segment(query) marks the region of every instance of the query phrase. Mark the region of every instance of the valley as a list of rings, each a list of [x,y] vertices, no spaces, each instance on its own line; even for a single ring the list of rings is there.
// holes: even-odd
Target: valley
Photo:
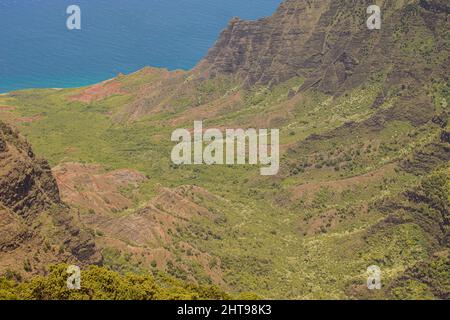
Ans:
[[[380,1],[384,20],[380,30],[367,30],[367,1],[286,0],[272,17],[254,21],[232,20],[208,54],[193,70],[182,71],[148,68],[85,88],[21,90],[0,95],[0,185],[0,211],[6,223],[0,224],[0,275],[12,270],[26,280],[47,273],[45,266],[56,263],[78,263],[84,266],[100,265],[118,274],[157,275],[162,272],[179,281],[197,286],[215,286],[233,296],[275,299],[448,299],[450,291],[449,246],[449,165],[450,155],[448,115],[449,87],[449,7],[445,0]],[[203,121],[203,129],[279,129],[280,167],[276,175],[261,176],[259,166],[174,164],[171,158],[173,130],[192,127],[193,121]],[[69,230],[69,239],[81,239],[90,255],[76,255],[78,246],[66,241],[65,233],[48,221],[64,215],[63,227],[75,225],[78,231]],[[29,176],[45,181],[11,188],[11,163],[17,172],[37,166]],[[382,271],[382,290],[368,291],[366,286],[367,266],[378,265]],[[30,190],[29,207],[20,208],[17,190]],[[61,254],[52,257],[39,251],[44,241]],[[39,167],[31,151],[49,163]]]

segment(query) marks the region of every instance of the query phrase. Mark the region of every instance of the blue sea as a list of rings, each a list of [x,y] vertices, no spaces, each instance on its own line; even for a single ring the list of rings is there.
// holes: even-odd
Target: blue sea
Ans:
[[[145,66],[163,67],[170,69],[190,69],[204,56],[233,16],[237,16],[243,19],[255,20],[273,14],[281,0],[69,0],[0,0],[0,92],[6,92],[18,89],[54,87],[78,87],[98,82],[115,76],[119,73],[131,73]],[[67,30],[66,21],[69,16],[66,12],[68,5],[78,5],[81,10],[81,30]]]

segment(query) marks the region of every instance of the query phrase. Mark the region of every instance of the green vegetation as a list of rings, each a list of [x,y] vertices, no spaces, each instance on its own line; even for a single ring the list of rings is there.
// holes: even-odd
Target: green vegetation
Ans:
[[[255,298],[253,292],[264,298],[312,299],[321,298],[344,299],[350,298],[449,299],[449,203],[450,199],[448,103],[450,99],[448,73],[448,27],[444,18],[430,19],[433,13],[423,11],[417,1],[406,6],[404,0],[386,6],[385,20],[394,19],[393,28],[385,28],[371,38],[358,31],[366,17],[365,7],[354,10],[354,3],[344,1],[330,25],[320,26],[326,31],[324,44],[308,53],[324,52],[319,57],[327,63],[314,72],[314,77],[323,75],[323,79],[305,78],[311,67],[323,63],[314,55],[300,67],[296,77],[273,85],[243,86],[237,75],[205,77],[202,70],[169,73],[165,70],[145,69],[131,75],[121,75],[116,80],[123,92],[83,102],[74,98],[84,93],[85,88],[60,90],[29,90],[0,95],[0,106],[9,106],[15,109],[0,112],[0,117],[14,122],[30,142],[37,154],[48,159],[52,166],[67,162],[100,164],[108,171],[127,168],[143,172],[149,179],[135,187],[122,187],[121,194],[132,201],[131,207],[109,214],[104,221],[146,215],[154,219],[126,231],[133,233],[145,228],[147,237],[139,245],[128,239],[117,239],[123,246],[118,250],[108,230],[94,231],[101,248],[105,268],[91,267],[83,271],[83,290],[71,293],[64,288],[65,271],[63,266],[54,267],[46,277],[37,277],[25,282],[15,281],[21,275],[7,274],[0,282],[0,298],[61,299],[204,299],[238,297]],[[281,172],[275,177],[261,177],[257,166],[178,166],[171,163],[171,133],[178,128],[192,128],[193,120],[204,120],[204,128],[280,128]],[[374,294],[365,287],[367,266],[376,264],[382,269],[384,289]],[[341,46],[347,39],[350,32],[353,46],[362,41],[361,47],[351,48],[343,55]],[[26,260],[19,267],[24,274],[34,273],[32,261]],[[93,209],[82,211],[81,215],[96,217]],[[263,52],[283,52],[280,48],[267,47]],[[297,59],[286,57],[289,66],[297,65]],[[226,289],[227,294],[214,287],[212,282]],[[252,73],[264,68],[253,65]],[[280,62],[274,58],[273,69]],[[151,251],[148,257],[140,252]],[[277,78],[279,70],[272,70]],[[171,276],[162,276],[157,270]],[[161,189],[177,192],[165,193]]]
[[[408,221],[396,226],[377,227],[390,215],[373,205],[404,193],[420,180],[415,174],[398,168],[398,163],[438,139],[441,129],[432,123],[415,129],[406,121],[392,121],[375,133],[364,128],[364,121],[377,111],[370,108],[381,88],[376,83],[353,90],[336,100],[326,95],[310,92],[295,107],[294,116],[279,120],[283,144],[292,144],[290,150],[283,155],[281,179],[259,177],[257,166],[172,166],[169,158],[172,144],[169,140],[173,128],[164,124],[164,111],[131,124],[113,122],[109,114],[118,108],[120,97],[113,97],[88,104],[66,101],[74,94],[71,90],[55,91],[27,91],[0,98],[0,103],[16,106],[15,114],[22,117],[42,113],[41,120],[21,124],[21,131],[28,137],[38,154],[47,158],[54,165],[67,161],[103,164],[106,169],[133,168],[145,173],[151,179],[139,187],[139,193],[134,195],[135,209],[155,197],[157,185],[169,187],[197,185],[220,197],[214,200],[193,195],[195,203],[215,214],[217,218],[195,217],[171,234],[174,244],[166,248],[175,256],[166,266],[166,272],[185,281],[192,281],[192,275],[199,283],[210,284],[211,280],[198,263],[185,261],[185,252],[178,250],[176,243],[190,243],[200,251],[213,255],[211,268],[221,268],[223,280],[235,293],[253,291],[264,297],[317,298],[325,297],[344,298],[348,296],[347,287],[357,279],[362,279],[368,265],[379,264],[384,270],[388,282],[394,281],[402,272],[430,254],[435,243],[428,236],[429,229],[422,223]],[[251,114],[257,109],[267,114],[275,113],[289,101],[288,91],[301,84],[301,80],[295,79],[272,89],[256,89],[242,94],[246,97],[242,110],[230,112],[209,121],[211,125],[224,126],[230,123],[251,123]],[[128,255],[107,247],[103,252],[105,264],[117,272],[139,274],[157,267],[156,261],[140,266]],[[357,138],[344,124],[350,121],[361,124]],[[201,91],[211,95],[215,84],[205,83]],[[308,185],[301,197],[295,196],[297,186]],[[387,99],[380,110],[392,108],[393,102]],[[126,284],[132,281],[116,274]],[[183,114],[182,108],[170,117]],[[319,138],[322,133],[327,133],[327,139]],[[117,215],[133,213],[132,209]],[[104,297],[100,294],[82,297]],[[397,215],[405,211],[395,209]]]
[[[50,267],[48,276],[39,276],[27,281],[19,282],[9,277],[0,277],[0,300],[74,300],[226,300],[232,297],[215,286],[200,286],[186,283],[161,275],[154,276],[150,274],[142,275],[130,274],[122,275],[102,267],[92,266],[81,272],[81,290],[69,290],[66,283],[68,276],[66,272],[68,266],[62,264]]]

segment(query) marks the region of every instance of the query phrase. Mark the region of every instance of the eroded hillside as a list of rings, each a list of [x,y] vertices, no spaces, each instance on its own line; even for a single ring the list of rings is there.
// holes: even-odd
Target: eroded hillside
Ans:
[[[253,291],[266,298],[447,298],[449,290],[448,245],[449,180],[448,73],[449,63],[448,4],[444,0],[379,1],[384,16],[381,30],[369,31],[365,24],[368,1],[290,0],[284,2],[272,17],[252,22],[234,19],[202,62],[191,71],[173,71],[149,68],[86,88],[19,91],[0,96],[0,117],[16,124],[27,137],[39,155],[48,159],[57,178],[63,201],[79,212],[81,225],[93,235],[107,266],[121,272],[165,271],[178,278],[200,283],[214,283],[231,292]],[[281,167],[279,175],[262,178],[256,166],[176,166],[170,160],[172,130],[192,127],[195,120],[204,120],[204,128],[280,128]],[[378,265],[383,272],[383,291],[369,292],[366,286],[366,270],[369,265]],[[6,226],[13,236],[28,229],[26,221],[17,213]],[[44,192],[35,194],[58,201],[54,183]],[[35,215],[47,207],[39,205],[39,211],[25,210],[23,215]],[[48,167],[44,166],[43,176],[52,181]],[[10,190],[5,201],[13,200]]]
[[[8,271],[22,273],[26,275],[41,273],[50,263],[63,262],[76,262],[84,265],[101,263],[101,258],[90,235],[80,229],[79,222],[77,225],[75,213],[63,204],[60,199],[58,187],[47,162],[35,156],[29,144],[14,130],[0,121],[0,214],[1,218],[0,233],[0,252],[1,256],[0,267],[1,272]]]

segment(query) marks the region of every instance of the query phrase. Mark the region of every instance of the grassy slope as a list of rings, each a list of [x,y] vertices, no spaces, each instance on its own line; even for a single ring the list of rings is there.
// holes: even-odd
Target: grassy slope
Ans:
[[[268,298],[295,298],[410,297],[418,292],[428,297],[442,297],[435,285],[402,276],[420,273],[411,271],[421,261],[425,261],[438,252],[447,259],[446,245],[433,238],[433,233],[413,217],[416,211],[412,206],[392,205],[387,208],[379,203],[392,202],[420,185],[434,169],[440,174],[448,173],[448,163],[440,159],[425,171],[402,165],[405,159],[413,159],[418,152],[433,149],[444,129],[430,121],[420,125],[411,121],[411,115],[420,114],[422,105],[402,105],[402,90],[397,83],[385,89],[386,73],[376,74],[366,83],[333,97],[311,90],[294,95],[304,79],[294,78],[271,89],[258,87],[243,91],[229,78],[196,82],[188,74],[175,76],[167,90],[153,100],[171,108],[149,112],[135,122],[118,122],[116,116],[124,107],[140,99],[141,93],[149,83],[156,83],[163,74],[141,72],[118,79],[122,86],[135,94],[115,95],[97,102],[85,103],[70,100],[83,89],[22,91],[0,96],[0,105],[14,106],[16,110],[0,115],[5,118],[42,116],[38,121],[17,123],[38,154],[47,158],[52,165],[72,161],[103,164],[107,169],[130,168],[145,172],[151,179],[141,186],[136,208],[154,197],[157,185],[172,187],[183,185],[197,185],[223,198],[219,203],[197,198],[197,202],[224,218],[219,221],[199,218],[189,221],[189,226],[174,236],[176,242],[187,241],[216,258],[224,272],[223,277],[230,291],[253,291]],[[257,167],[245,166],[172,166],[170,160],[170,134],[176,127],[192,128],[193,122],[189,116],[201,115],[212,110],[216,111],[204,117],[206,126],[229,127],[276,127],[281,129],[282,167],[278,177],[262,178]],[[418,57],[425,57],[423,63],[431,67],[442,64],[446,57],[438,53],[432,36],[411,30],[397,30],[394,39],[409,40],[398,45],[406,62],[417,61]],[[447,110],[442,100],[450,101],[447,81],[438,78],[427,84],[416,98],[426,97],[432,104],[426,112],[438,115]],[[380,293],[368,293],[364,288],[366,267],[375,263],[382,268],[384,290]],[[192,264],[189,272],[201,282],[209,282],[199,265]],[[114,254],[109,254],[106,260],[109,264],[129,262]],[[240,98],[235,105],[223,107],[222,101],[237,94]],[[390,116],[380,127],[371,122],[375,116]],[[184,279],[186,271],[175,268],[167,271]],[[381,93],[386,97],[383,102],[373,107]],[[176,248],[170,248],[176,256],[182,257]],[[437,149],[441,154],[449,149]],[[420,268],[425,274],[429,267]],[[138,266],[148,270],[152,266]],[[141,105],[152,105],[148,100]],[[448,193],[448,184],[443,190]]]
[[[365,134],[350,143],[338,135],[329,139],[312,142],[293,150],[301,154],[301,166],[296,166],[299,157],[288,152],[284,156],[289,166],[282,168],[281,178],[261,179],[255,166],[199,166],[174,167],[170,165],[170,133],[174,129],[163,124],[164,112],[132,124],[114,123],[108,115],[132,97],[114,96],[98,102],[87,104],[67,100],[78,90],[69,90],[31,90],[0,97],[0,104],[15,106],[14,115],[22,117],[42,114],[42,120],[19,124],[21,131],[28,137],[38,154],[46,157],[54,165],[66,161],[101,163],[110,169],[131,168],[142,171],[150,177],[150,181],[141,187],[141,203],[151,199],[155,185],[171,186],[195,184],[223,197],[227,204],[197,202],[227,218],[219,224],[206,219],[191,220],[189,231],[178,236],[180,241],[195,243],[198,248],[217,257],[225,271],[224,279],[231,289],[239,291],[253,291],[268,297],[313,298],[324,297],[345,298],[347,285],[356,279],[363,279],[367,265],[377,263],[382,266],[387,280],[393,279],[405,269],[430,254],[430,245],[423,230],[414,223],[402,224],[376,233],[367,238],[367,231],[386,217],[386,213],[367,208],[372,203],[399,193],[420,181],[417,176],[403,171],[385,169],[387,165],[395,163],[437,136],[441,130],[431,124],[415,129],[405,122],[392,122],[377,135]],[[375,112],[370,107],[380,87],[375,84],[358,88],[336,100],[314,92],[306,93],[303,99],[294,103],[292,117],[281,122],[281,141],[283,145],[295,145],[312,134],[331,132],[347,121],[363,121]],[[266,113],[284,108],[291,102],[288,98],[288,90],[300,80],[284,84],[268,92],[259,90],[244,93],[244,105],[237,111],[218,116],[207,122],[219,126],[234,123],[249,124],[249,115],[256,111]],[[296,187],[307,184],[318,185],[300,197],[295,197]],[[351,179],[368,173],[369,177],[360,183]],[[200,276],[202,272],[192,265],[192,271]],[[371,179],[370,174],[378,170],[379,174]],[[389,108],[390,100],[383,107]]]

